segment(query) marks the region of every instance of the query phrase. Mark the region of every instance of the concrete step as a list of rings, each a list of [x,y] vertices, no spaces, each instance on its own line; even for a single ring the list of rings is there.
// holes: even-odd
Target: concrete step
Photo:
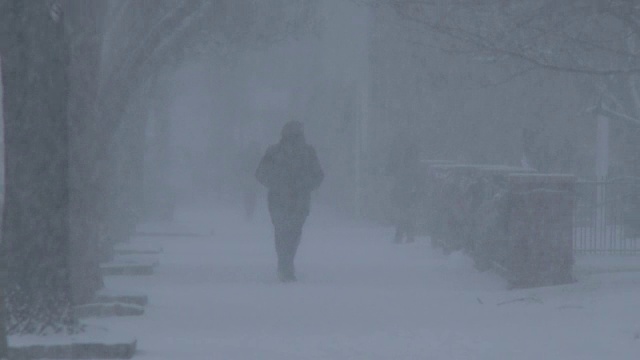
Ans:
[[[117,303],[96,303],[81,305],[74,307],[75,314],[78,318],[97,317],[107,317],[130,316],[139,316],[144,314],[144,307],[139,305],[121,303],[115,302]]]
[[[157,255],[162,253],[163,251],[162,247],[142,244],[130,243],[122,243],[115,245],[115,251],[116,255]]]
[[[137,339],[125,335],[113,334],[104,328],[99,329],[91,328],[85,332],[73,335],[61,334],[54,334],[47,336],[23,335],[13,335],[8,338],[9,344],[9,358],[17,360],[30,359],[130,359],[134,356],[137,346]]]
[[[103,276],[133,276],[152,275],[155,268],[158,264],[157,260],[121,261],[116,260],[109,263],[100,264]]]
[[[148,303],[148,297],[145,295],[128,295],[122,294],[118,295],[114,294],[99,293],[95,298],[94,303],[116,303],[129,304],[141,306],[146,306]]]

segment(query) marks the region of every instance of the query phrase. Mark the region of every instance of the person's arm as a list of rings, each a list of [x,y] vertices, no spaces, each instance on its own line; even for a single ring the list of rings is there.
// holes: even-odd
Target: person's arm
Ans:
[[[264,156],[262,158],[255,173],[255,176],[259,183],[260,183],[270,189],[273,185],[272,182],[273,174],[272,176],[273,168],[273,158],[272,149],[268,149]]]

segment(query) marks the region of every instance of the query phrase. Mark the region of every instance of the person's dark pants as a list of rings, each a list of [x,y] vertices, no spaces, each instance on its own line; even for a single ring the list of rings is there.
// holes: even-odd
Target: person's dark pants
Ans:
[[[294,259],[301,240],[302,230],[305,218],[297,214],[291,214],[288,216],[284,215],[278,220],[273,222],[275,233],[275,246],[278,259],[278,273],[282,281],[295,280],[295,274]]]
[[[302,225],[304,225],[304,218],[300,219],[301,218],[296,219],[296,216],[291,216],[289,221],[284,223],[274,224],[275,229],[276,251],[278,255],[278,274],[286,280],[295,280],[295,268],[293,264],[293,261],[296,255],[302,234]]]
[[[292,281],[296,280],[295,276],[294,259],[301,240],[302,229],[309,212],[309,193],[300,194],[292,193],[282,194],[271,192],[268,197],[268,203],[269,211],[274,228],[275,242],[275,246],[278,259],[278,275],[281,281]]]

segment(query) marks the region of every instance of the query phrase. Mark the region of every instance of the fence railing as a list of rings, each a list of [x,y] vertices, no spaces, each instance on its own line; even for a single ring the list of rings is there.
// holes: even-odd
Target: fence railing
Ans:
[[[424,190],[418,226],[421,232],[430,237],[433,245],[447,253],[461,250],[472,257],[478,270],[494,269],[506,277],[512,287],[525,287],[558,284],[572,281],[573,254],[611,254],[640,255],[640,179],[609,179],[598,181],[577,181],[573,175],[534,174],[527,169],[498,166],[486,166],[436,162],[425,162]]]
[[[629,255],[640,255],[640,181],[633,179],[603,179],[599,181],[581,181],[576,184],[576,204],[573,239],[574,251],[579,254],[606,254]]]

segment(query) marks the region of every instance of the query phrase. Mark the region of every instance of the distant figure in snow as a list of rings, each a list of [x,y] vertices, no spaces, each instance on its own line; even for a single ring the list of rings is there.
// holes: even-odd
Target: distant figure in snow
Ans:
[[[294,259],[301,239],[302,228],[310,210],[310,193],[319,187],[324,177],[314,148],[305,142],[302,122],[290,121],[282,129],[280,142],[269,147],[259,164],[255,175],[258,181],[268,188],[268,206],[275,233],[275,244],[278,261],[278,278],[284,282],[295,281]]]
[[[396,229],[394,239],[394,243],[401,243],[405,240],[410,243],[415,241],[416,225],[420,191],[420,174],[419,149],[416,143],[412,143],[396,146],[393,150],[388,169],[393,181],[391,192],[391,206],[393,221]]]
[[[240,169],[240,179],[239,181],[242,189],[243,205],[245,216],[248,221],[252,220],[255,210],[258,198],[258,188],[259,186],[254,177],[252,176],[257,166],[260,159],[260,148],[257,142],[253,141],[242,150],[239,163]]]

